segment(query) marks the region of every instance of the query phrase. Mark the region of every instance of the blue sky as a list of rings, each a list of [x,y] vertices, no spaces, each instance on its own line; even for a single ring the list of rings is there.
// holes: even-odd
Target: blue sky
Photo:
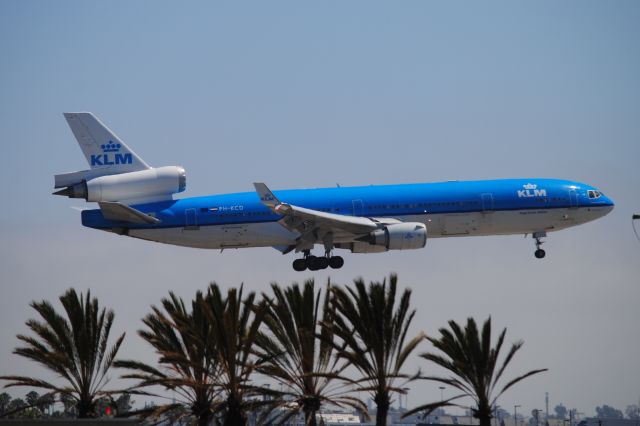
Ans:
[[[431,240],[423,251],[365,256],[347,255],[347,266],[330,277],[343,284],[358,276],[377,280],[396,270],[402,284],[412,288],[418,313],[414,329],[433,333],[448,320],[492,316],[497,327],[509,327],[508,337],[527,341],[511,373],[547,366],[550,371],[514,388],[498,402],[506,407],[521,403],[526,410],[543,407],[545,390],[549,392],[552,406],[560,402],[592,415],[596,404],[608,403],[622,409],[640,398],[638,316],[640,247],[631,230],[631,214],[640,211],[640,78],[640,2],[499,2],[188,2],[141,1],[137,2],[7,1],[0,3],[0,126],[2,130],[0,235],[0,322],[1,373],[40,371],[9,353],[31,312],[27,305],[33,299],[58,297],[67,287],[88,288],[116,311],[116,326],[128,332],[123,355],[152,359],[151,353],[135,335],[141,316],[172,288],[187,299],[213,279],[226,286],[244,283],[250,290],[265,291],[271,281],[286,283],[311,277],[290,271],[291,258],[270,249],[213,252],[151,244],[81,228],[78,213],[68,206],[84,204],[52,195],[53,174],[87,168],[61,112],[93,111],[152,166],[181,165],[187,169],[187,196],[251,190],[253,181],[264,181],[275,188],[520,177],[549,177],[573,179],[595,185],[616,201],[616,210],[602,220],[550,236],[544,261],[533,259],[533,242],[520,236]],[[416,384],[409,403],[440,398],[434,384]],[[319,285],[330,275],[326,271],[314,275]]]

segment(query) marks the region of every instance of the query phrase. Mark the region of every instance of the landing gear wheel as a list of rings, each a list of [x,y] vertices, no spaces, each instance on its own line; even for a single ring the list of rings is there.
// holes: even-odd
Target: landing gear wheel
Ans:
[[[294,260],[292,265],[294,270],[299,272],[303,271],[307,269],[307,263],[305,259],[303,257],[302,259],[298,259]]]
[[[334,256],[330,258],[329,259],[329,266],[333,269],[340,269],[344,264],[344,259],[340,256]]]
[[[531,235],[535,240],[536,250],[534,254],[537,259],[541,259],[545,257],[546,253],[542,248],[541,250],[541,246],[545,242],[541,240],[547,236],[546,232],[540,231],[542,232],[535,232]]]
[[[316,263],[317,269],[326,269],[329,265],[329,259],[326,257],[317,257],[316,259]]]
[[[319,258],[315,256],[307,256],[305,260],[307,266],[310,271],[315,271],[319,269],[320,269],[318,262]]]

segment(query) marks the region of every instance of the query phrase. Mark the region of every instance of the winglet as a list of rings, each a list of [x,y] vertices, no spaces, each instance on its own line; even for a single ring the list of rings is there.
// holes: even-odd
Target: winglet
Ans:
[[[254,186],[259,197],[261,202],[266,206],[275,211],[276,206],[280,205],[281,203],[268,187],[263,183],[254,183]]]

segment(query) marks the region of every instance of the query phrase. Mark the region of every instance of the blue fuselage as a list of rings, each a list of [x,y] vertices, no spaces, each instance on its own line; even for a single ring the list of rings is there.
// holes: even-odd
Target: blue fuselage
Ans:
[[[559,209],[573,209],[588,207],[613,207],[614,203],[592,186],[573,181],[550,179],[504,179],[506,180],[460,181],[391,185],[380,185],[286,190],[274,191],[275,195],[284,202],[315,210],[350,216],[403,218],[424,215],[445,215],[449,214]],[[104,219],[99,209],[82,211],[82,224],[93,228],[108,229],[123,226],[129,229],[169,228],[173,227],[204,226],[273,222],[282,218],[263,205],[254,191],[219,195],[195,197],[137,205],[133,207],[160,219],[160,224],[124,224]],[[599,193],[598,198],[591,196],[594,191]]]

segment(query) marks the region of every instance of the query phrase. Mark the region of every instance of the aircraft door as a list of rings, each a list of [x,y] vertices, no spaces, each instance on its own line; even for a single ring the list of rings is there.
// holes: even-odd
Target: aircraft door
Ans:
[[[360,199],[355,199],[357,200],[352,200],[353,208],[353,215],[356,216],[363,216],[363,209],[364,211],[363,205],[363,201]]]
[[[185,229],[188,230],[195,230],[199,228],[197,222],[196,209],[186,209],[185,212]]]
[[[577,208],[578,206],[578,198],[577,193],[575,189],[570,189],[569,192],[570,208]]]
[[[487,232],[493,227],[494,211],[494,201],[492,193],[482,193],[481,196],[481,202],[482,214],[471,214],[471,216],[476,216],[477,220],[478,226],[473,228],[473,231],[479,231],[480,233]]]
[[[485,193],[481,195],[482,199],[482,209],[483,213],[485,213],[490,212],[494,210],[494,202],[493,197],[491,193]]]

